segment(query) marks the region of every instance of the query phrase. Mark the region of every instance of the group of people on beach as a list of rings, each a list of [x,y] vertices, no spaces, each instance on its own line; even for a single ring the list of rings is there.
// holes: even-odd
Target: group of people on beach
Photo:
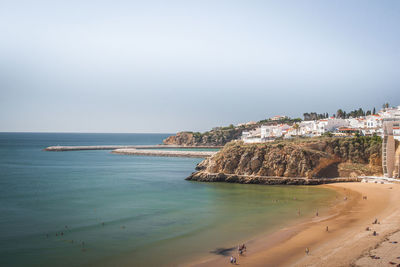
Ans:
[[[244,243],[238,246],[238,255],[243,255],[244,251],[245,253],[247,249]],[[230,258],[230,263],[233,264],[237,264],[237,260],[236,257],[232,256]]]

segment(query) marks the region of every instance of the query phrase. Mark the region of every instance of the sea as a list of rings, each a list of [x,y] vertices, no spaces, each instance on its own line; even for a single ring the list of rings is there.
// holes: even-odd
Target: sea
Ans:
[[[195,170],[195,166],[203,159],[190,158],[139,156],[113,154],[106,150],[53,152],[42,150],[48,146],[61,145],[151,145],[160,144],[169,134],[33,133],[0,133],[0,266],[176,266],[217,254],[255,237],[261,233],[273,232],[290,225],[299,219],[298,209],[304,218],[313,214],[318,209],[331,205],[336,193],[328,188],[300,186],[275,186],[193,182],[184,180]]]

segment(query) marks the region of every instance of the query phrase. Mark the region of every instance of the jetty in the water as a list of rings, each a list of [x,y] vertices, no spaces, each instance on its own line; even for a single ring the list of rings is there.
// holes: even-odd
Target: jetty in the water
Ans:
[[[46,151],[68,151],[91,150],[104,150],[127,149],[166,149],[164,148],[171,149],[211,149],[220,148],[222,147],[214,146],[188,146],[166,145],[101,145],[99,146],[50,146],[44,149]]]
[[[171,157],[181,157],[204,158],[209,157],[218,152],[216,151],[210,151],[198,150],[201,149],[217,149],[222,147],[210,146],[188,146],[166,145],[103,145],[101,146],[51,146],[44,149],[46,151],[53,151],[57,152],[66,151],[94,150],[111,150],[111,153],[117,154],[130,155],[154,156]]]
[[[139,155],[152,156],[173,157],[185,157],[200,158],[204,158],[209,157],[218,152],[214,151],[196,151],[174,150],[166,150],[158,149],[160,150],[153,149],[155,150],[147,149],[125,148],[119,148],[121,149],[116,149],[111,152],[112,153],[116,154],[131,155]]]

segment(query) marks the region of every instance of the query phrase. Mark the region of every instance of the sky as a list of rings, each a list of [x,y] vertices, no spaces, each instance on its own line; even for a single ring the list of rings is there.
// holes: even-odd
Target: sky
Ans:
[[[305,112],[333,113],[340,108],[344,110],[380,108],[384,102],[400,106],[400,0],[373,1],[364,0],[322,1],[285,1],[228,0],[198,1],[105,1],[99,0],[37,1],[0,0],[0,131],[57,132],[112,132],[171,133],[184,130],[203,131],[219,126],[264,119],[278,114],[299,117]]]

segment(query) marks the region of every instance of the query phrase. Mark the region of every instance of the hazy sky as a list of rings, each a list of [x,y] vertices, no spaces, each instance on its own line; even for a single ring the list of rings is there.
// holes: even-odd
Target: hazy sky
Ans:
[[[39,1],[0,0],[0,131],[127,132],[173,132],[181,130],[205,130],[217,126],[262,119],[278,114],[300,117],[304,112],[335,112],[338,108],[349,109],[380,107],[385,100],[394,105],[400,105],[400,1],[366,1],[280,1],[203,1],[81,1]]]

